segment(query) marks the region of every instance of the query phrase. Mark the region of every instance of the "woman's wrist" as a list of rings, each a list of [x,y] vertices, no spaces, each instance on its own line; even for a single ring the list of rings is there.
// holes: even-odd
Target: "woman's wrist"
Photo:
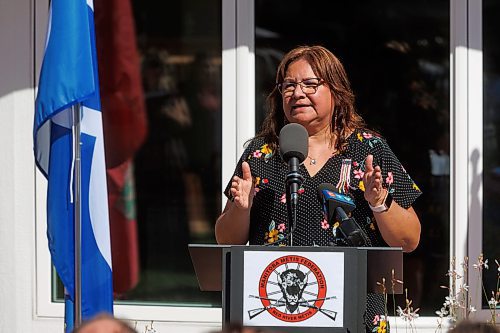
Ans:
[[[249,214],[252,206],[252,204],[250,201],[246,206],[246,207],[239,204],[237,204],[234,202],[233,201],[234,205],[233,206],[236,211],[240,214]]]
[[[393,199],[390,193],[386,190],[385,189],[385,194],[381,203],[379,204],[373,205],[369,203],[369,206],[372,211],[376,213],[381,213],[387,211],[391,206]]]
[[[372,207],[376,207],[381,205],[384,204],[385,200],[386,196],[387,198],[387,193],[388,193],[386,189],[382,189],[379,196],[373,200],[367,200],[370,206]]]

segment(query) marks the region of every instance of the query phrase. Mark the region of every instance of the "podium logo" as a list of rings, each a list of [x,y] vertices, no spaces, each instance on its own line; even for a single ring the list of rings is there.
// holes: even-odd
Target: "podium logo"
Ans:
[[[320,312],[335,322],[337,312],[327,309],[322,308],[324,304],[325,300],[337,298],[334,296],[327,297],[327,286],[324,274],[318,266],[312,261],[302,256],[294,255],[287,255],[274,260],[265,268],[260,277],[258,289],[259,296],[249,295],[249,297],[261,299],[262,304],[262,308],[253,309],[248,311],[250,320],[266,311],[277,319],[286,322],[300,322],[308,319]]]

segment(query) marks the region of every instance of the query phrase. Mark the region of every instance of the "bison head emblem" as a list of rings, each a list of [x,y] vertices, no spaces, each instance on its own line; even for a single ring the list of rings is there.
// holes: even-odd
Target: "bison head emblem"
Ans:
[[[287,269],[278,275],[278,282],[285,301],[286,307],[290,313],[294,313],[298,307],[300,302],[302,299],[302,294],[304,290],[307,285],[307,275],[301,271],[297,269]]]

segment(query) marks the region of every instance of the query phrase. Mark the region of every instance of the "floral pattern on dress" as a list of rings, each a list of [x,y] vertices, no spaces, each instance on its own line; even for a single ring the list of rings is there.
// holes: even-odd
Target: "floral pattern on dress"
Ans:
[[[324,230],[328,230],[330,226],[327,220],[328,219],[323,218],[323,220],[321,222],[321,226]]]
[[[274,220],[272,220],[268,228],[268,232],[265,233],[265,235],[264,239],[266,243],[273,243],[284,238],[284,232],[286,229],[286,227],[284,223],[279,224],[276,228],[276,224]]]
[[[269,180],[267,178],[255,177],[255,183],[254,187],[255,189],[255,193],[257,194],[263,186],[269,183]]]
[[[372,332],[381,333],[386,333],[387,331],[387,321],[385,315],[376,315],[373,320],[373,325],[375,326],[372,330]]]
[[[366,158],[369,154],[374,156],[374,163],[382,168],[382,183],[385,188],[394,189],[393,200],[406,209],[421,193],[410,179],[398,159],[390,149],[385,140],[376,133],[366,129],[357,129],[348,139],[348,146],[346,151],[332,156],[315,176],[310,176],[302,164],[298,171],[305,176],[305,180],[298,192],[301,197],[297,212],[299,230],[293,240],[295,244],[305,245],[318,244],[325,246],[333,244],[343,247],[342,237],[335,227],[335,221],[327,219],[328,224],[323,221],[324,217],[321,206],[317,197],[317,188],[322,183],[338,184],[340,177],[340,171],[345,162],[349,160],[350,174],[349,194],[356,201],[356,209],[352,212],[352,216],[366,232],[374,246],[386,246],[372,213],[364,197],[365,185],[362,179],[366,173]],[[256,138],[247,147],[235,170],[235,176],[242,177],[241,163],[246,160],[250,165],[257,192],[253,204],[251,218],[251,229],[249,233],[249,244],[258,244],[267,243],[269,238],[275,239],[280,233],[277,225],[288,220],[284,180],[289,170],[280,157],[276,152],[267,161],[265,156],[274,152],[268,147],[262,138]],[[226,187],[225,194],[230,197],[231,180]],[[271,220],[275,221],[275,226],[269,231]],[[290,231],[287,222],[285,231],[284,236]],[[290,244],[283,241],[282,245]]]
[[[332,232],[334,237],[337,237],[337,232],[338,228],[340,225],[341,224],[337,221],[338,222],[335,222],[332,228]]]
[[[364,183],[361,179],[358,184],[358,187],[361,191],[365,192],[365,188]]]
[[[363,180],[362,180],[364,176],[365,172],[365,163],[366,157],[362,162],[358,162],[354,160],[353,159],[352,166],[354,167],[353,170],[354,179],[358,179],[358,186],[357,188],[364,192],[365,192],[365,188]],[[357,135],[358,138],[362,143],[364,139],[365,141],[364,135],[368,133],[363,132],[363,134],[362,134],[358,132]],[[355,185],[350,188],[356,189]],[[369,136],[370,140],[374,136]]]
[[[248,157],[249,160],[253,158],[257,158],[258,159],[263,158],[266,163],[273,155],[274,154],[272,150],[269,146],[268,144],[264,144],[258,149],[252,152]]]
[[[373,213],[371,218],[369,217],[366,218],[367,224],[369,229],[373,231],[376,231],[376,225],[374,221],[375,219],[373,215]]]
[[[366,159],[361,163],[359,163],[355,161],[354,160],[352,164],[356,169],[353,170],[354,178],[359,180],[358,184],[358,188],[364,192],[365,190],[363,179],[365,172],[365,163]],[[393,184],[394,180],[393,172],[392,171],[388,171],[387,173],[387,177],[385,179],[386,189],[387,187],[388,192],[392,194],[394,190],[395,189],[390,186]],[[367,139],[371,139],[374,138],[370,133],[367,137]],[[359,132],[358,136],[365,137],[365,133],[364,131],[362,136]],[[415,189],[416,184],[412,181]],[[402,166],[402,170],[405,171],[405,170]]]
[[[407,172],[405,168],[401,164],[401,168],[403,172],[408,178],[412,183],[412,188],[420,192],[421,192],[420,188],[418,186],[413,180]]]
[[[363,131],[362,133],[360,132],[357,133],[357,138],[360,142],[364,142],[368,144],[372,149],[376,144],[381,143],[381,139],[380,137],[368,132]]]
[[[362,179],[364,175],[364,171],[360,169],[358,169],[353,171],[354,175],[354,178],[358,179]]]
[[[293,238],[293,246],[345,246],[339,227],[333,219],[328,221],[328,229],[322,228],[323,214],[322,206],[317,197],[318,186],[323,183],[337,184],[344,159],[350,159],[350,184],[349,193],[355,201],[356,209],[351,212],[352,216],[366,232],[373,246],[378,247],[388,246],[382,236],[363,193],[366,185],[362,183],[361,172],[357,178],[354,170],[365,172],[363,162],[369,154],[373,155],[375,163],[381,166],[383,173],[383,183],[386,187],[387,170],[393,172],[393,182],[390,187],[394,188],[393,200],[403,208],[409,207],[421,193],[402,169],[401,164],[384,139],[368,129],[359,128],[348,137],[346,151],[332,156],[315,176],[309,176],[305,165],[299,165],[299,171],[304,177],[303,187],[306,191],[301,195],[297,211],[297,228]],[[247,161],[250,165],[253,177],[261,177],[258,187],[260,191],[254,198],[250,216],[249,244],[254,245],[269,244],[269,240],[280,246],[290,245],[292,240],[286,240],[290,230],[284,192],[285,187],[284,182],[289,171],[287,166],[276,152],[266,161],[266,155],[270,153],[266,148],[264,138],[257,137],[252,140],[246,148],[235,169],[234,176],[242,177],[242,162]],[[384,304],[383,295],[368,294],[365,321],[369,333],[374,328],[373,319],[375,315],[384,313]],[[230,199],[232,179],[229,179],[224,193]],[[389,331],[389,323],[378,325],[377,329]],[[261,181],[265,177],[270,181],[266,184]],[[258,150],[257,154],[253,158],[253,153]]]
[[[388,193],[394,193],[394,188],[390,186],[393,184],[394,180],[393,172],[389,171],[388,173],[387,171],[387,177],[385,178],[385,182],[387,185],[387,189]]]

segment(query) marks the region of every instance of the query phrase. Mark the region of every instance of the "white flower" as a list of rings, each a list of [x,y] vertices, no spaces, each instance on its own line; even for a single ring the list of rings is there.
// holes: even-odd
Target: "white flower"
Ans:
[[[445,307],[442,307],[441,309],[435,312],[440,318],[446,317],[448,314],[448,312]]]
[[[473,268],[476,269],[480,270],[484,267],[485,269],[489,269],[488,263],[488,259],[487,258],[484,262],[483,259],[483,257],[481,256],[476,264],[473,264]]]
[[[447,276],[451,276],[457,279],[461,279],[463,277],[455,270],[448,270]]]
[[[412,312],[413,308],[407,308],[403,310],[400,306],[398,306],[397,313],[399,316],[401,318],[406,321],[412,321],[418,318],[419,316],[420,315],[416,313],[420,310],[419,309],[415,309],[417,310],[413,311]]]
[[[445,299],[444,305],[449,307],[453,306],[457,304],[457,301],[455,297],[453,296],[446,296]]]
[[[493,296],[488,302],[488,304],[492,307],[497,307],[495,306],[499,303],[498,302]]]

